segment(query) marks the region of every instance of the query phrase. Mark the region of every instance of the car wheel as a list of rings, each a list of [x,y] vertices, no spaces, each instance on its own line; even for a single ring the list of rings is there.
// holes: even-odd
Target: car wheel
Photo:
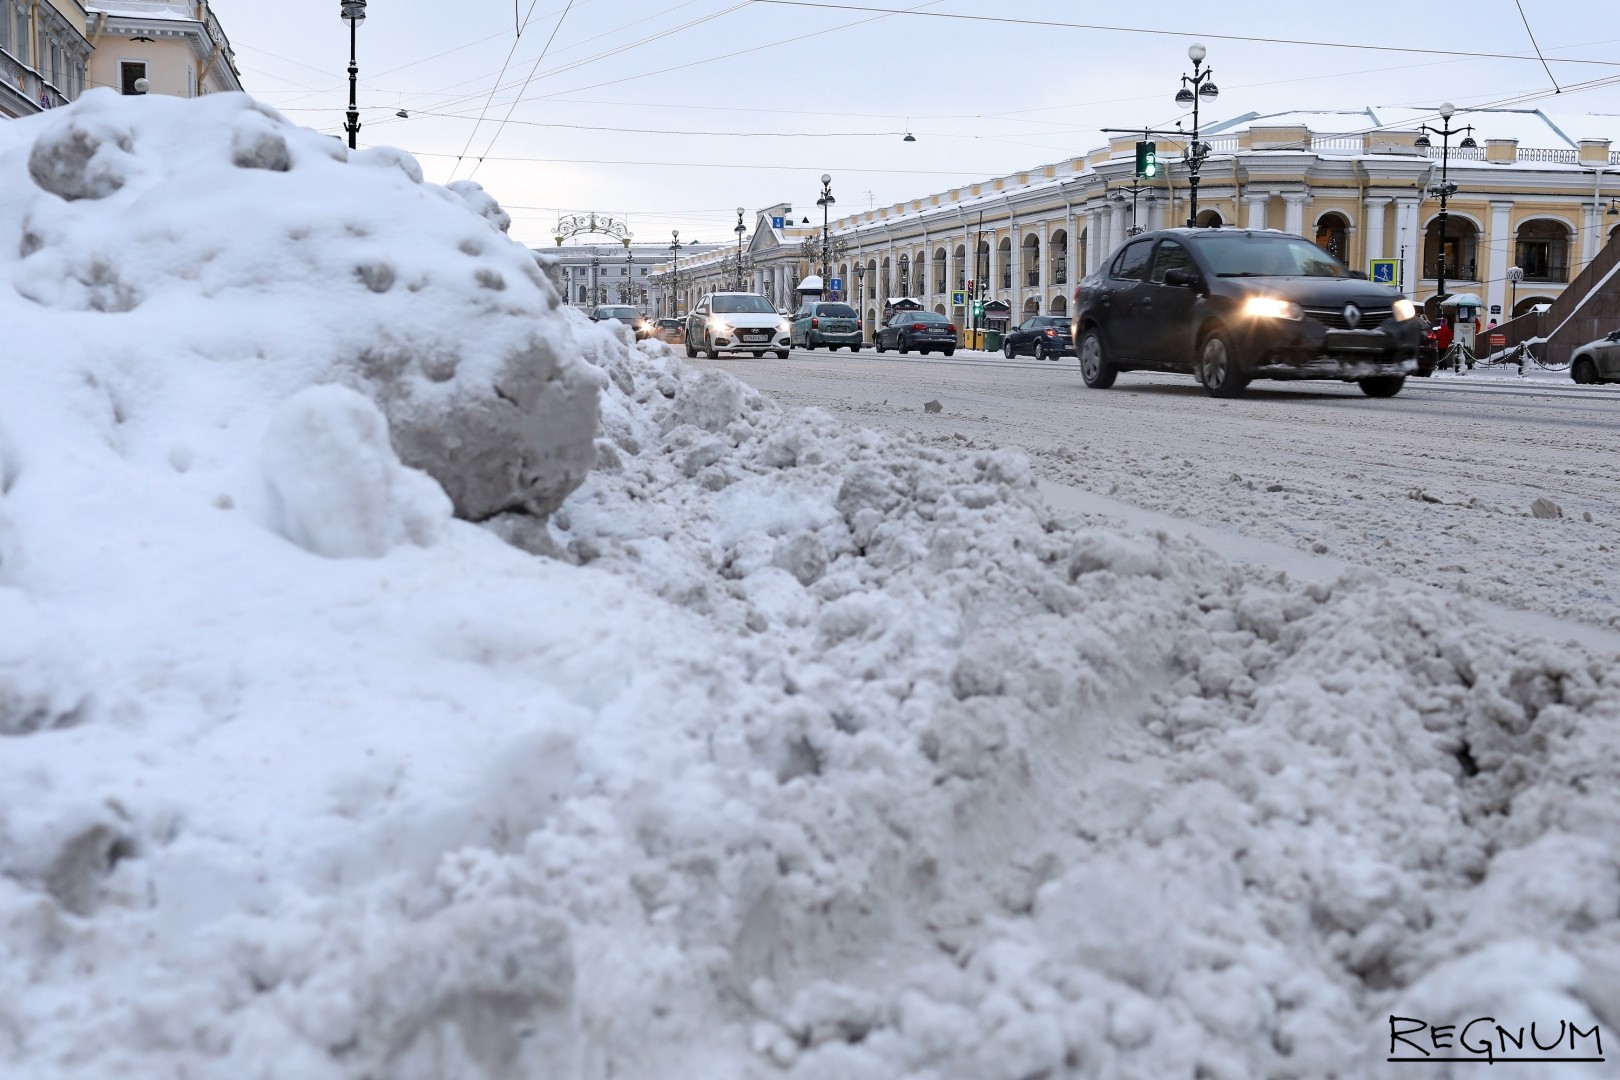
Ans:
[[[1575,383],[1586,385],[1598,383],[1596,367],[1589,358],[1580,358],[1572,367],[1572,378]]]
[[[689,358],[696,358],[698,354],[694,343],[689,340],[684,343],[686,355]]]
[[[1009,360],[1015,359],[1016,353],[1012,344],[1010,341],[1005,341],[1003,350],[1005,358]]]
[[[775,355],[780,359],[787,359],[789,356],[789,350],[785,349],[775,349]]]
[[[1094,328],[1087,330],[1083,336],[1079,352],[1079,362],[1083,380],[1090,389],[1108,389],[1114,384],[1118,371],[1108,362],[1098,331]]]
[[[909,342],[904,334],[900,334],[897,338],[897,351],[902,355],[907,355],[909,352]]]
[[[879,338],[875,343],[875,349],[880,354],[885,352],[886,348]]]
[[[753,355],[757,358],[763,358],[766,350],[754,350]]]
[[[861,345],[853,345],[849,346],[851,353],[859,353],[863,347]]]
[[[1373,398],[1384,398],[1393,397],[1402,389],[1405,379],[1405,375],[1391,375],[1365,378],[1358,381],[1365,396]]]
[[[706,357],[711,360],[717,360],[720,355],[719,350],[710,344],[705,350]]]
[[[1242,395],[1249,381],[1240,373],[1238,361],[1226,331],[1218,327],[1209,331],[1200,344],[1197,370],[1199,379],[1211,396],[1223,398],[1232,398]]]
[[[946,357],[953,357],[955,350],[954,346],[943,350],[943,355]]]

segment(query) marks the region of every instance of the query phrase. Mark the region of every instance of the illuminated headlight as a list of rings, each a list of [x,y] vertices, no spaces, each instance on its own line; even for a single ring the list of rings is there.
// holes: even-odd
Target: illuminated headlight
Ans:
[[[786,320],[780,322],[778,329],[778,333],[783,334],[788,334],[791,332],[792,324]]]
[[[1416,317],[1417,311],[1414,303],[1408,299],[1402,298],[1393,302],[1393,318],[1398,322],[1408,321]]]
[[[733,331],[731,326],[718,319],[710,319],[708,325],[708,329],[712,332],[720,334],[729,334]]]
[[[1246,299],[1243,309],[1243,315],[1253,318],[1273,318],[1297,321],[1303,318],[1303,311],[1297,303],[1276,298],[1256,296]]]

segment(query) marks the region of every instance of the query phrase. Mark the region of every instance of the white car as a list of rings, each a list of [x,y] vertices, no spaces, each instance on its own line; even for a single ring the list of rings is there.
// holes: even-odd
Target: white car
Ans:
[[[685,335],[686,356],[693,359],[701,349],[709,359],[716,359],[721,352],[752,352],[756,358],[773,349],[779,359],[789,356],[791,323],[777,311],[767,298],[759,294],[739,292],[716,292],[705,296],[687,317]]]
[[[1571,376],[1574,382],[1584,384],[1615,381],[1620,381],[1620,329],[1602,338],[1577,347],[1572,354],[1571,367]]]

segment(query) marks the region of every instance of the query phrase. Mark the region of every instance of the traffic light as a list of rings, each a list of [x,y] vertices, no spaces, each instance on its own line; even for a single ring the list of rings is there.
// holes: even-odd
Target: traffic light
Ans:
[[[984,311],[984,302],[975,300],[973,304],[973,309],[972,313],[975,320],[982,318]]]
[[[1137,141],[1136,146],[1136,154],[1135,173],[1136,177],[1150,178],[1156,176],[1157,172],[1156,151],[1156,144],[1151,141]]]

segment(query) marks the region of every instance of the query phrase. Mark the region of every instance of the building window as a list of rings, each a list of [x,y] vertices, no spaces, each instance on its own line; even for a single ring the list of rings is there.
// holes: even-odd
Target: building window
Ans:
[[[120,61],[120,86],[122,95],[137,95],[143,93],[135,87],[137,81],[146,78],[147,65],[143,62]]]
[[[30,63],[28,52],[28,21],[26,12],[19,8],[16,12],[15,28],[16,58],[26,65]]]

